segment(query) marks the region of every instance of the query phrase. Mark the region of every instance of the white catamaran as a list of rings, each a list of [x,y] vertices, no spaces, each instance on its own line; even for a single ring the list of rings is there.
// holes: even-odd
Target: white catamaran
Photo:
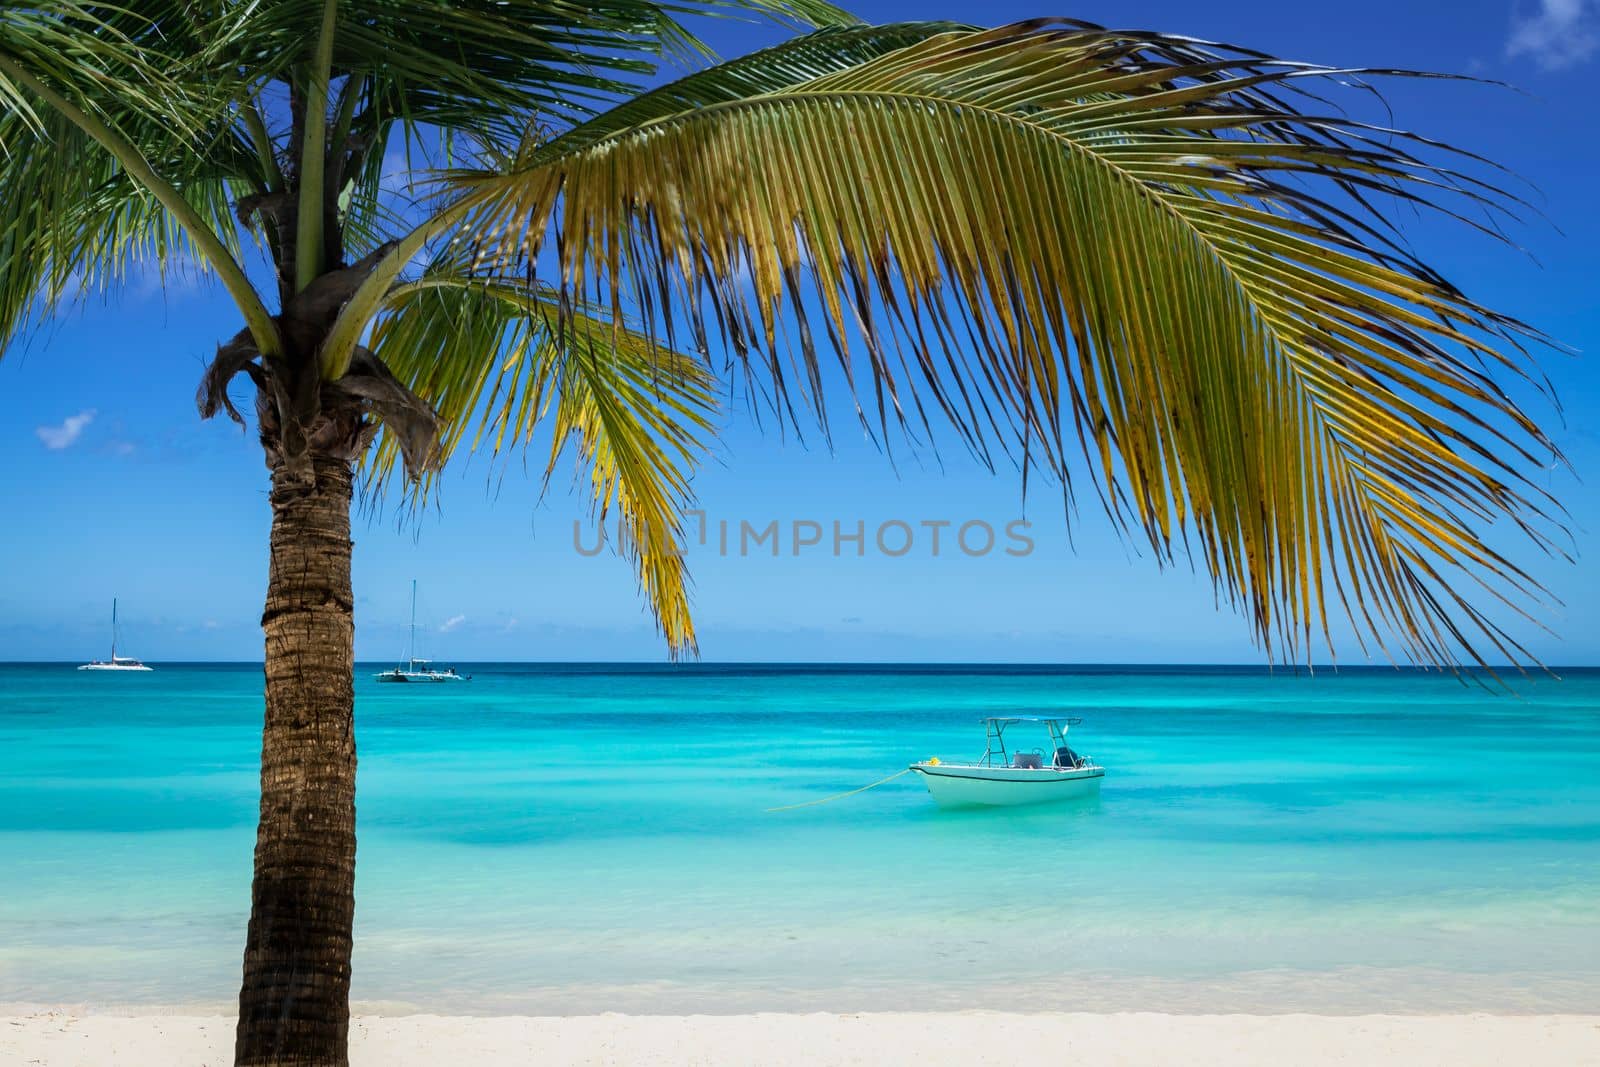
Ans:
[[[920,774],[934,801],[943,807],[988,806],[1009,806],[1079,798],[1097,793],[1105,769],[1069,748],[1066,738],[1067,728],[1082,723],[1080,718],[992,717],[982,720],[986,734],[986,749],[981,759],[972,763],[949,763],[935,759],[911,764],[908,769]],[[1052,752],[1048,756],[1038,748],[1008,754],[1004,736],[1006,728],[1021,723],[1044,724]]]
[[[117,655],[118,632],[117,609],[117,599],[113,599],[111,656],[107,661],[94,660],[77,668],[84,671],[97,671],[148,672],[154,669],[135,658]]]
[[[416,602],[417,584],[414,578],[412,588],[410,634],[407,659],[395,668],[374,675],[375,681],[391,683],[433,683],[470,681],[471,676],[459,674],[453,666],[442,670],[434,668],[429,660],[416,658]]]

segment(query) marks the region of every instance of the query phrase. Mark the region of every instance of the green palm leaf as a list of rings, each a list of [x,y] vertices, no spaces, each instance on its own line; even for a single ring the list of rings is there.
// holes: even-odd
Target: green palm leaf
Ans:
[[[1113,521],[1144,539],[1163,562],[1188,545],[1271,650],[1309,657],[1314,633],[1332,641],[1325,604],[1340,604],[1356,628],[1424,663],[1526,655],[1464,585],[1525,611],[1542,592],[1483,532],[1505,519],[1547,547],[1542,496],[1526,480],[1534,455],[1554,448],[1496,381],[1496,372],[1526,375],[1522,326],[1470,300],[1388,236],[1369,206],[1377,193],[1428,206],[1448,192],[1497,206],[1498,194],[1420,156],[1426,141],[1305,110],[1324,106],[1298,87],[1334,83],[1336,73],[1186,40],[1043,21],[993,30],[891,28],[907,43],[875,55],[848,32],[815,36],[696,76],[522,153],[502,174],[456,176],[479,256],[535,265],[552,231],[563,300],[657,318],[672,348],[681,332],[708,359],[717,338],[783,405],[797,398],[823,415],[823,349],[833,349],[851,383],[871,381],[880,425],[939,411],[982,456],[993,441],[1066,482],[1086,469]],[[786,348],[798,348],[803,374],[785,374]]]
[[[132,178],[117,157],[58,112],[47,109],[35,114],[16,109],[0,114],[0,187],[6,194],[0,201],[0,352],[37,317],[47,315],[65,293],[104,293],[123,282],[134,269],[191,267],[208,272],[214,250],[236,259],[242,248],[233,210],[236,199],[255,190],[249,183],[249,148],[215,123],[207,130],[198,110],[186,110],[192,141],[175,153],[170,143],[170,120],[123,108],[101,113],[160,172],[175,177],[174,192],[192,215],[180,220],[170,206]],[[215,245],[196,241],[192,220],[200,221],[199,232],[215,237]]]
[[[26,320],[33,294],[48,278],[100,270],[102,251],[121,269],[141,258],[194,254],[200,230],[232,249],[238,244],[233,207],[273,248],[290,241],[270,220],[293,217],[285,175],[301,174],[303,120],[283,115],[285,97],[306,95],[308,66],[315,60],[326,0],[281,0],[268,4],[148,0],[126,5],[48,0],[0,11],[0,187],[29,220],[12,238],[51,245],[49,252],[4,265],[0,340]],[[511,152],[528,128],[560,127],[634,93],[666,54],[705,50],[682,21],[689,15],[757,15],[810,25],[848,24],[856,20],[821,0],[714,0],[677,4],[629,0],[590,5],[551,5],[533,0],[471,0],[452,3],[340,0],[332,6],[327,184],[327,266],[360,259],[400,225],[393,195],[381,187],[389,141],[398,130],[406,147],[429,144],[416,160],[474,158],[485,148]],[[46,88],[146,156],[155,174],[201,211],[181,225],[140,182],[119,175],[123,162],[38,97]],[[52,204],[90,207],[59,221],[25,194],[38,186],[41,165],[69,177],[66,185],[46,190]]]

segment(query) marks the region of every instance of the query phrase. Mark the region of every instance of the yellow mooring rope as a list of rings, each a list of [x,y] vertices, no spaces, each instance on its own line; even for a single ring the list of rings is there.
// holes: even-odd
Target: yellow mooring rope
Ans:
[[[768,813],[785,811],[825,803],[857,794],[884,784],[910,772],[912,768],[908,767],[894,774],[865,786],[845,792],[818,799],[795,804],[764,809]]]

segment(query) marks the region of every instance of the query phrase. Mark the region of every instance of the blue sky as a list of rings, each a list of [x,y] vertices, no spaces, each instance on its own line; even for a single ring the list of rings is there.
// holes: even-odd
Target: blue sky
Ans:
[[[739,410],[727,416],[714,462],[695,479],[711,542],[689,552],[704,659],[1261,662],[1242,620],[1215,606],[1209,580],[1184,568],[1163,573],[1085,512],[1069,549],[1057,499],[1036,488],[1024,506],[1014,472],[988,473],[951,446],[937,459],[895,448],[896,465],[840,418],[832,450],[761,431]],[[253,438],[225,422],[199,423],[192,398],[204,360],[239,324],[219,288],[190,277],[135,276],[115,299],[81,307],[0,360],[0,501],[0,659],[78,659],[103,652],[110,597],[121,597],[129,651],[149,659],[259,659],[259,614],[266,573],[266,472]],[[1387,89],[1398,123],[1504,161],[1535,185],[1547,217],[1515,232],[1527,254],[1424,220],[1407,223],[1420,248],[1463,288],[1587,353],[1600,347],[1600,228],[1592,198],[1600,151],[1592,82],[1600,62],[1600,0],[1479,0],[1442,11],[1436,3],[1359,0],[1335,8],[1271,3],[1093,3],[1046,7],[1035,2],[983,4],[982,20],[995,23],[1046,13],[1211,37],[1316,62],[1458,71],[1515,83],[1522,92],[1455,83],[1398,84]],[[439,505],[417,521],[398,521],[392,509],[356,518],[357,657],[388,660],[402,653],[409,579],[421,579],[425,650],[443,659],[660,659],[664,654],[624,561],[574,549],[574,524],[587,510],[568,479],[539,497],[539,456],[502,470],[484,457],[462,458],[445,479]],[[1577,563],[1524,559],[1567,603],[1542,617],[1559,637],[1519,628],[1546,663],[1600,664],[1599,498],[1579,478],[1555,471],[1548,485],[1571,510]],[[1544,361],[1566,407],[1566,426],[1540,408],[1581,475],[1599,470],[1600,379],[1590,358],[1547,355]],[[853,4],[868,19],[973,18],[973,4],[932,1]],[[781,524],[782,555],[739,554],[739,521]],[[723,24],[707,32],[726,56],[775,40],[772,29]],[[996,548],[974,558],[950,547],[959,526],[970,521],[996,530]],[[914,531],[913,550],[894,558],[871,544],[872,530],[897,519]],[[859,520],[869,532],[865,556],[831,553],[832,523],[851,533]],[[1026,516],[1035,548],[1026,556],[1007,555],[1006,524]],[[820,523],[824,545],[792,554],[795,521]],[[718,521],[734,524],[729,553],[716,551]],[[943,551],[931,555],[927,522],[942,522]],[[1364,662],[1353,642],[1343,643],[1341,661]],[[973,525],[967,546],[981,545],[984,526]]]

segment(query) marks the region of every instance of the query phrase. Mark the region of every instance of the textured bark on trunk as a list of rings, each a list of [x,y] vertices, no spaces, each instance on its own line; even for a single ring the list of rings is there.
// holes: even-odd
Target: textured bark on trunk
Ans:
[[[261,760],[261,805],[235,1056],[239,1067],[347,1065],[348,1001],[354,906],[356,753],[353,726],[353,631],[350,520],[352,465],[346,457],[312,454],[313,485],[278,468],[273,471],[271,559],[264,615],[266,703]]]

